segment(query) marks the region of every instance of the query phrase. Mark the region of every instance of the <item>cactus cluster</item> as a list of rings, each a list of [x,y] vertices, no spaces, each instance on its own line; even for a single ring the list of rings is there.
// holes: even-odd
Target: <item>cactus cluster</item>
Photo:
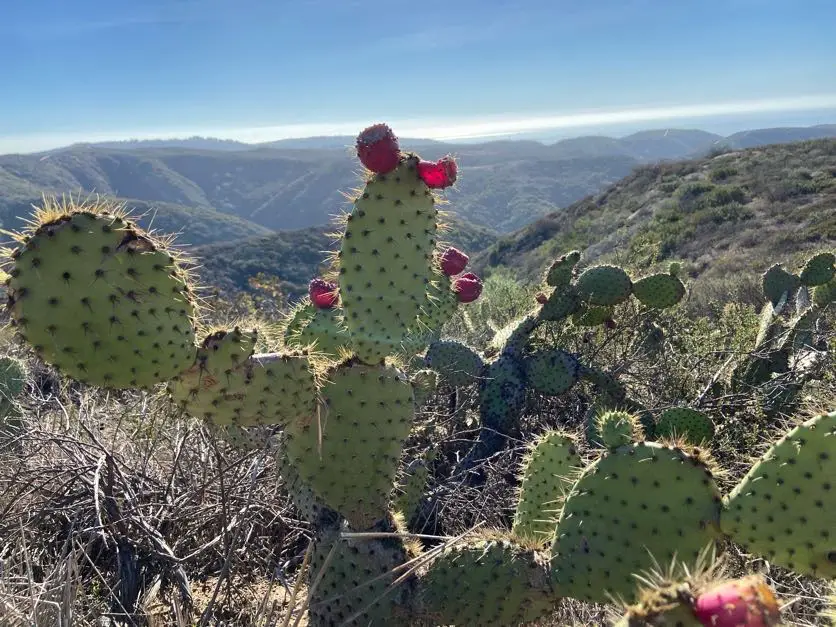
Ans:
[[[242,328],[203,330],[185,262],[170,252],[167,240],[151,237],[113,206],[52,206],[39,213],[9,259],[9,310],[22,336],[41,358],[69,377],[108,388],[147,388],[164,383],[167,396],[182,412],[213,424],[238,428],[271,426],[281,447],[279,466],[292,499],[314,530],[309,613],[312,625],[514,625],[533,621],[553,610],[562,598],[607,602],[616,596],[635,604],[626,624],[655,617],[634,576],[660,562],[688,563],[731,538],[752,553],[804,574],[836,576],[836,554],[830,522],[836,519],[830,481],[836,474],[836,414],[823,414],[790,431],[753,465],[748,475],[724,498],[715,479],[717,469],[702,447],[714,434],[710,417],[690,408],[672,408],[656,417],[631,400],[618,380],[561,348],[532,347],[533,333],[546,322],[607,323],[620,304],[633,297],[648,309],[673,307],[686,292],[676,273],[652,275],[634,282],[624,269],[604,264],[576,272],[581,254],[572,250],[549,267],[537,308],[509,328],[490,359],[439,335],[455,308],[480,296],[481,280],[465,271],[467,255],[438,244],[439,214],[434,191],[454,184],[458,168],[450,157],[433,163],[401,151],[392,130],[377,124],[358,136],[357,153],[368,172],[344,222],[332,275],[312,279],[308,299],[287,318],[283,351],[256,354],[257,333]],[[426,461],[399,474],[404,445],[414,426],[416,410],[440,381],[455,385],[478,384],[482,433],[522,435],[518,419],[528,390],[559,396],[585,380],[596,388],[599,400],[588,430],[601,445],[583,460],[573,437],[558,431],[544,433],[526,454],[512,529],[483,530],[427,552],[399,534],[427,480]],[[747,583],[704,593],[677,587],[688,602],[672,624],[706,624],[759,585]],[[796,284],[820,287],[833,279],[833,256],[811,262]],[[769,291],[784,300],[791,281],[773,271]],[[413,378],[404,365],[413,352],[424,352]],[[481,453],[495,444],[483,439]]]

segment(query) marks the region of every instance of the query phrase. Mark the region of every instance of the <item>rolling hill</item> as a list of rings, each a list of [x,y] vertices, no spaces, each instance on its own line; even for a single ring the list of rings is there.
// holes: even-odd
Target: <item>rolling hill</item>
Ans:
[[[497,268],[506,268],[529,280],[536,280],[550,259],[575,248],[584,251],[585,262],[627,258],[648,268],[668,259],[684,260],[689,276],[722,280],[761,272],[774,261],[788,261],[808,250],[836,246],[836,139],[823,139],[734,151],[707,158],[643,166],[629,176],[600,193],[577,202],[497,241],[474,259],[474,267],[486,274]]]

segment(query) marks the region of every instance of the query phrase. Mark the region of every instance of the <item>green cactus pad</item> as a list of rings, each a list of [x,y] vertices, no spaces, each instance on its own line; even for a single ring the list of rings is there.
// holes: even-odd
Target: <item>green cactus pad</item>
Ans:
[[[764,295],[772,304],[776,307],[786,293],[791,296],[801,284],[799,277],[788,272],[779,264],[773,264],[762,276],[762,287]]]
[[[635,595],[637,582],[632,574],[650,570],[654,565],[653,557],[660,564],[669,564],[674,556],[686,563],[696,559],[703,548],[714,543],[719,536],[720,493],[709,470],[696,459],[679,450],[649,442],[627,446],[606,453],[588,468],[575,485],[562,510],[552,548],[552,571],[555,588],[564,596],[586,601],[607,602],[610,594],[631,601]]]
[[[633,285],[629,276],[622,268],[611,265],[600,265],[587,268],[577,279],[576,286],[581,299],[589,305],[598,306],[614,306],[627,300],[631,294]]]
[[[335,358],[344,352],[350,352],[351,338],[342,320],[342,312],[339,308],[321,309],[316,308],[311,305],[312,312],[307,320],[298,325],[293,324],[293,333],[286,333],[285,342],[288,347],[299,348],[313,346],[312,350],[323,355]]]
[[[561,321],[581,310],[582,306],[581,300],[576,288],[570,285],[560,288],[556,288],[550,295],[547,301],[543,305],[539,313],[539,319],[546,321]]]
[[[546,556],[500,537],[495,539],[476,539],[447,548],[433,561],[428,570],[420,579],[423,604],[435,625],[471,625],[505,627],[529,623],[545,615],[554,608],[556,601],[550,583]]]
[[[11,315],[22,335],[42,359],[66,375],[80,381],[108,388],[148,388],[170,379],[190,366],[195,356],[193,321],[195,305],[186,271],[161,241],[156,241],[129,220],[108,207],[84,207],[79,208],[45,209],[36,215],[37,226],[20,238],[21,244],[13,253],[9,284],[9,307]]]
[[[366,363],[378,363],[387,356],[396,353],[414,325],[425,301],[429,282],[433,277],[433,254],[437,229],[437,213],[433,194],[417,173],[418,156],[409,156],[393,171],[384,175],[375,175],[367,182],[347,219],[339,253],[339,285],[346,326],[351,336],[357,356]]]
[[[812,291],[812,301],[816,306],[823,307],[836,302],[836,279],[832,279],[827,283],[814,287]]]
[[[607,411],[597,417],[596,431],[603,446],[612,450],[644,439],[644,435],[639,418],[625,411]]]
[[[437,341],[432,343],[426,352],[425,361],[428,367],[438,372],[443,382],[454,387],[470,385],[479,377],[484,365],[482,358],[469,347],[459,342],[452,341]]]
[[[429,476],[429,470],[428,459],[431,455],[426,455],[412,461],[403,471],[395,491],[396,493],[393,502],[394,510],[401,513],[407,522],[414,516],[418,509],[425,492]]]
[[[657,422],[656,433],[656,438],[673,438],[678,437],[695,446],[704,445],[713,439],[715,431],[715,427],[710,417],[704,413],[688,407],[681,407],[677,408],[670,408],[662,412]]]
[[[288,314],[284,316],[283,320],[284,332],[283,334],[285,345],[290,346],[297,342],[298,335],[316,313],[316,308],[307,297],[295,305]]]
[[[405,624],[396,618],[398,607],[404,603],[410,590],[410,584],[391,585],[403,575],[403,571],[393,570],[408,561],[409,556],[401,541],[396,538],[371,539],[367,538],[340,538],[338,529],[330,529],[315,539],[310,564],[310,579],[315,581],[322,572],[322,577],[312,595],[309,611],[309,619],[312,627],[320,627],[344,625],[354,627],[387,627]]]
[[[295,467],[291,464],[283,447],[286,445],[284,434],[280,434],[277,439],[280,448],[275,458],[277,471],[283,482],[287,493],[291,498],[294,505],[303,518],[311,524],[320,527],[325,523],[334,523],[338,518],[338,514],[329,508],[325,504],[302,479],[299,475]]]
[[[27,378],[27,372],[23,362],[13,357],[4,356],[0,358],[0,402],[4,401],[8,402],[13,401],[23,393]]]
[[[645,277],[633,283],[633,294],[641,303],[648,307],[659,309],[669,308],[679,303],[685,294],[685,286],[679,278],[670,274],[661,273]]]
[[[530,386],[543,394],[556,396],[564,393],[573,387],[580,379],[581,367],[577,357],[560,349],[538,351],[527,356],[524,361],[524,368],[527,380]]]
[[[581,255],[580,251],[574,250],[563,255],[553,262],[549,268],[546,275],[546,284],[557,288],[561,288],[569,285],[572,279],[575,266],[579,262]]]
[[[762,556],[770,562],[801,574],[827,578],[836,578],[836,500],[833,496],[833,484],[836,479],[836,412],[817,416],[792,429],[766,452],[728,496],[721,520],[723,531],[750,553]]]
[[[436,392],[439,382],[439,377],[438,373],[432,370],[426,369],[415,372],[412,376],[412,383],[416,408],[424,405],[432,396]]]
[[[516,358],[522,354],[526,347],[530,338],[531,333],[537,328],[538,324],[537,316],[532,314],[518,320],[516,324],[512,324],[507,327],[508,333],[503,343],[500,348],[503,354],[507,356]],[[495,337],[492,343],[493,344],[499,341],[499,337]],[[500,336],[502,332],[498,332],[496,336]]]
[[[419,314],[415,330],[416,335],[427,337],[429,342],[440,338],[444,325],[453,317],[459,305],[458,298],[452,288],[452,282],[449,276],[435,270],[426,292],[426,300]]]
[[[533,445],[523,460],[521,486],[512,529],[513,536],[519,539],[545,545],[552,541],[556,523],[564,493],[570,489],[582,466],[574,438],[559,431],[551,431],[542,435]]]
[[[384,517],[398,467],[403,443],[409,434],[414,416],[412,386],[404,373],[392,366],[369,366],[352,359],[327,371],[320,392],[324,402],[318,417],[293,423],[287,427],[287,454],[302,478],[324,502],[344,516],[355,529],[363,530]]]
[[[833,266],[836,261],[836,255],[829,252],[824,252],[815,255],[808,260],[801,272],[799,277],[802,284],[810,287],[823,285],[832,280],[836,274],[836,267]]]
[[[510,434],[518,431],[517,421],[525,399],[526,386],[524,373],[513,357],[504,354],[488,365],[481,380],[479,400],[480,416],[483,426],[503,433]]]
[[[612,319],[614,312],[614,307],[600,307],[595,306],[591,307],[584,307],[573,315],[572,320],[575,325],[580,326],[594,327],[599,326]]]

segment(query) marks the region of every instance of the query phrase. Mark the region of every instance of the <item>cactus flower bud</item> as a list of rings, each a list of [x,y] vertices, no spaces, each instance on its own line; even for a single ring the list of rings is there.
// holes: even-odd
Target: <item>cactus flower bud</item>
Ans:
[[[332,308],[337,304],[338,296],[338,286],[334,283],[326,281],[320,278],[314,278],[309,285],[309,296],[312,303],[319,309],[328,309]]]
[[[459,274],[464,270],[470,258],[464,253],[453,247],[449,247],[445,251],[440,258],[441,268],[445,275],[452,276]]]
[[[452,157],[447,156],[435,162],[425,161],[420,161],[417,166],[419,175],[426,185],[431,188],[445,188],[453,185],[457,178],[457,165]]]
[[[359,160],[366,168],[378,174],[384,174],[392,171],[398,166],[400,159],[400,154],[398,141],[392,130],[385,124],[376,124],[363,130],[358,136],[356,142],[356,148]]]
[[[455,279],[453,283],[453,291],[456,292],[459,302],[464,303],[469,303],[475,301],[481,294],[483,285],[481,279],[473,273],[466,273]]]

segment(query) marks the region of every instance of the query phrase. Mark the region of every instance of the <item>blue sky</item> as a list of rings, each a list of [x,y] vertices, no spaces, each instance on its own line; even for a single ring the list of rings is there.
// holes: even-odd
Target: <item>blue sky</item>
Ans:
[[[836,122],[836,1],[827,0],[424,0],[28,0],[5,3],[0,12],[0,152],[38,150],[75,141],[137,137],[211,135],[255,141],[314,134],[355,133],[361,124],[382,120],[398,124],[398,134],[450,137],[550,128],[569,135],[592,130],[616,133],[634,127],[737,125],[741,128],[789,122]]]

